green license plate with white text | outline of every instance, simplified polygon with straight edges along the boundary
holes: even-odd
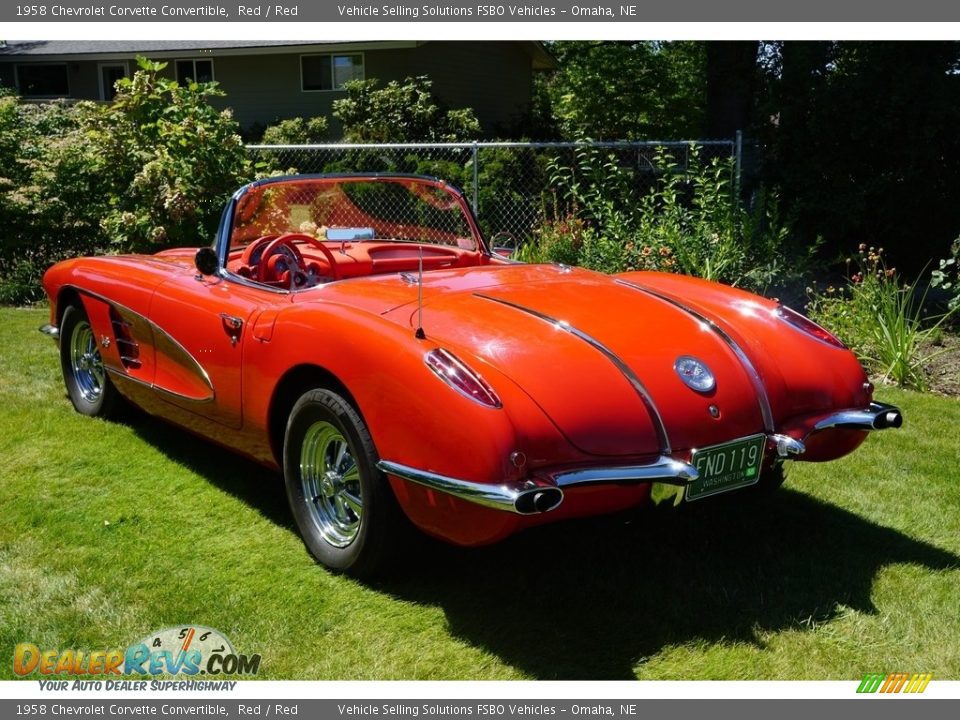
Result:
[[[749,437],[696,450],[691,455],[691,464],[698,470],[699,478],[687,486],[685,498],[688,502],[754,484],[759,480],[766,440],[766,435],[760,434]]]

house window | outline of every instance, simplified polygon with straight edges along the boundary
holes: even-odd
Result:
[[[116,94],[115,83],[119,80],[128,76],[128,66],[124,63],[101,63],[99,66],[101,99],[106,101],[113,100]]]
[[[202,83],[214,81],[213,60],[177,60],[175,64],[176,74],[177,80],[180,85],[187,85],[191,82]]]
[[[302,91],[319,91],[340,90],[347,81],[364,79],[364,60],[363,53],[348,54],[305,55],[301,56]]]
[[[1,86],[11,89],[15,88],[14,65],[0,64],[0,86]]]
[[[17,66],[17,86],[21,96],[38,98],[49,97],[66,97],[70,95],[69,88],[67,64],[24,64]]]

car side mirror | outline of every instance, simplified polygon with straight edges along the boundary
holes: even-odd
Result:
[[[506,231],[500,231],[493,236],[490,242],[492,254],[509,259],[513,257],[519,248],[519,243],[516,237],[512,234]]]
[[[210,247],[202,247],[196,252],[195,259],[195,266],[202,275],[207,276],[215,274],[218,268],[218,257],[216,251]]]

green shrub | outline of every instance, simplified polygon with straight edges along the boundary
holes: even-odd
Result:
[[[84,108],[69,107],[63,103],[23,104],[14,96],[0,97],[0,227],[0,303],[23,303],[38,300],[43,295],[39,280],[46,267],[53,261],[69,255],[87,252],[93,247],[96,223],[90,216],[90,207],[96,203],[96,196],[83,193],[70,207],[72,176],[68,167],[62,175],[47,166],[47,158],[54,153],[73,158],[79,152],[70,138],[78,128],[77,117]]]
[[[583,220],[573,215],[569,215],[565,217],[546,220],[535,232],[534,241],[520,246],[514,257],[522,262],[535,263],[553,262],[568,265],[577,265],[585,242],[590,242],[589,237],[593,232]]]
[[[933,271],[930,285],[934,288],[941,288],[952,293],[947,305],[951,311],[960,308],[960,237],[952,243],[949,257],[940,260],[938,269]]]
[[[207,244],[213,237],[225,199],[253,173],[231,111],[217,111],[208,100],[223,94],[214,83],[181,85],[158,74],[166,65],[140,60],[141,70],[132,79],[120,80],[114,103],[106,108],[97,121],[80,129],[89,133],[111,167],[113,186],[108,209],[100,222],[109,242],[117,248],[142,250],[181,244]]]
[[[927,389],[926,364],[940,352],[928,350],[951,313],[930,317],[925,316],[926,292],[918,296],[913,286],[901,284],[895,268],[887,268],[883,255],[883,248],[876,249],[862,244],[855,261],[848,263],[853,271],[844,287],[839,289],[829,286],[823,293],[812,290],[808,313],[810,317],[832,331],[851,348],[869,371],[901,386],[921,390]]]
[[[328,131],[328,122],[326,117],[317,116],[309,119],[298,117],[282,120],[266,128],[263,133],[261,143],[271,145],[298,145],[322,143],[326,140]]]
[[[212,238],[224,202],[238,186],[254,173],[229,112],[213,109],[208,99],[221,94],[213,83],[184,86],[158,75],[165,65],[142,60],[135,76],[118,82],[118,94],[111,105],[82,102],[70,106],[60,103],[26,104],[13,97],[0,97],[0,221],[5,229],[0,244],[0,302],[24,302],[40,297],[39,277],[48,265],[65,257],[107,251],[154,251],[170,246],[207,244]]]
[[[350,142],[385,143],[390,142],[453,142],[476,139],[480,134],[480,126],[471,108],[450,110],[443,107],[432,92],[432,81],[426,76],[406,77],[403,83],[391,81],[383,88],[377,89],[378,80],[374,79],[348,81],[343,85],[347,96],[333,102],[333,115],[342,124],[344,140]]]
[[[553,215],[531,241],[536,244],[574,217],[585,223],[576,263],[605,273],[641,269],[671,270],[759,290],[795,280],[807,268],[814,249],[800,250],[794,246],[788,225],[780,220],[776,195],[761,190],[755,197],[752,209],[740,204],[733,186],[733,160],[714,159],[708,162],[701,160],[698,146],[691,146],[688,167],[683,171],[669,152],[660,149],[655,158],[656,177],[649,179],[640,178],[636,169],[623,167],[615,154],[585,145],[577,148],[572,163],[555,158],[549,163],[550,183],[558,198]],[[537,257],[539,250],[527,249],[527,256]]]

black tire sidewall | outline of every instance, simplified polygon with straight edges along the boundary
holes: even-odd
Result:
[[[76,328],[82,323],[89,324],[89,320],[83,308],[77,305],[71,304],[64,311],[60,324],[60,355],[61,365],[65,386],[69,397],[76,411],[84,415],[94,417],[103,416],[109,414],[113,404],[115,390],[106,375],[100,393],[96,400],[91,401],[84,397],[79,387],[73,368],[71,356],[71,349]]]
[[[290,507],[304,543],[313,556],[321,563],[331,569],[357,575],[367,575],[379,566],[383,552],[383,538],[386,522],[385,513],[388,503],[386,481],[376,466],[377,458],[373,443],[362,419],[353,407],[341,396],[329,390],[317,389],[305,393],[293,407],[286,428],[283,456],[284,479]],[[341,548],[330,544],[323,538],[306,509],[299,469],[301,448],[307,430],[315,423],[321,421],[328,422],[340,431],[346,439],[359,469],[363,511],[357,535],[349,545]]]

